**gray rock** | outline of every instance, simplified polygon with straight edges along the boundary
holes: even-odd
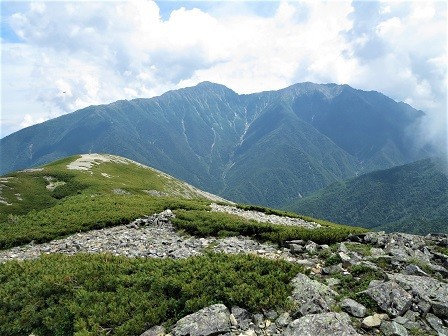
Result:
[[[338,265],[333,265],[325,267],[322,269],[322,273],[325,274],[331,275],[336,274],[342,273],[344,270],[341,264],[336,264]]]
[[[326,312],[328,312],[330,309],[326,301],[325,301],[321,298],[312,298],[312,299],[306,302],[295,312],[294,317],[305,316],[305,315],[314,314],[318,314]]]
[[[153,327],[149,329],[139,336],[161,336],[165,335],[165,328],[162,326],[153,326]]]
[[[306,275],[299,273],[291,282],[292,288],[293,286],[292,297],[293,301],[299,306],[299,312],[303,315],[310,313],[318,313],[324,311],[329,311],[329,306],[335,304],[335,297],[337,293],[329,288],[329,287],[317,281],[311,279]]]
[[[250,324],[252,320],[252,317],[250,313],[246,310],[242,308],[235,306],[231,308],[231,312],[237,322],[238,326],[242,329],[245,330],[249,329]]]
[[[273,321],[278,317],[278,313],[274,310],[270,310],[265,313],[266,318],[272,321]]]
[[[276,324],[277,325],[281,327],[285,327],[291,322],[291,318],[289,313],[287,312],[285,312],[281,314],[280,315],[275,322]]]
[[[216,304],[200,310],[197,312],[190,315],[186,316],[178,321],[172,331],[172,336],[204,336],[221,334],[230,332],[230,311],[222,304]]]
[[[412,264],[410,264],[406,266],[403,272],[405,274],[410,275],[427,276],[428,274],[424,272],[421,268],[416,265]]]
[[[396,282],[392,281],[387,281],[389,282],[382,283],[376,286],[369,288],[362,292],[367,295],[376,302],[381,309],[389,314],[393,316],[403,315],[410,307],[412,302],[412,295],[407,292],[399,286]]]
[[[388,278],[398,283],[402,286],[409,289],[422,300],[429,302],[432,307],[433,312],[438,316],[443,319],[448,317],[448,284],[429,277],[399,274],[388,274]]]
[[[341,280],[336,278],[326,278],[325,280],[328,286],[332,287],[333,286],[339,285],[341,282]]]
[[[343,310],[349,314],[356,317],[364,317],[366,313],[366,307],[359,303],[349,298],[345,298],[341,303],[341,306],[342,310]]]
[[[317,252],[319,246],[317,245],[319,244],[317,244],[312,241],[308,241],[306,245],[305,244],[305,249],[307,252],[312,254]]]
[[[293,254],[299,254],[303,252],[304,250],[302,246],[297,244],[289,244],[290,252]]]
[[[338,252],[348,253],[349,251],[345,244],[342,241],[339,245],[338,250]]]
[[[448,336],[448,328],[447,328],[443,325],[443,321],[434,315],[430,313],[428,313],[426,317],[426,320],[433,329],[436,330],[439,336],[443,335],[444,336]]]
[[[349,267],[356,263],[355,262],[347,253],[343,252],[339,252],[338,254],[342,261],[343,268],[344,267]]]
[[[409,334],[408,333],[405,327],[393,321],[383,321],[381,324],[380,329],[383,333],[386,336],[406,336]]]
[[[308,315],[295,320],[288,325],[283,335],[286,336],[317,336],[315,335],[324,336],[357,336],[359,335],[351,325],[348,315],[332,312],[326,313],[312,315]]]

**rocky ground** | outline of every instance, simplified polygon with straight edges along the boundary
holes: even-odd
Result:
[[[168,332],[173,336],[204,336],[221,334],[246,336],[269,335],[333,335],[448,335],[448,257],[446,253],[448,245],[448,235],[429,235],[424,237],[406,234],[373,232],[350,237],[347,241],[333,246],[322,245],[298,240],[287,242],[281,247],[266,243],[260,243],[246,237],[214,238],[198,238],[177,233],[169,221],[173,213],[168,210],[162,213],[139,219],[126,225],[78,234],[44,244],[31,244],[6,250],[0,252],[0,261],[35,258],[44,253],[63,253],[72,254],[81,252],[98,253],[106,252],[133,257],[184,258],[210,251],[229,253],[252,253],[269,258],[281,258],[304,266],[305,272],[297,274],[291,283],[293,289],[291,296],[293,304],[290,311],[249,312],[239,307],[226,307],[221,304],[212,305],[179,320],[170,331],[160,326],[153,327],[142,335],[149,336],[163,335]],[[312,228],[317,224],[298,221],[291,219],[228,207],[212,205],[213,211],[225,211],[256,220],[285,225],[302,225]],[[376,275],[363,289],[359,290],[362,280],[361,272]],[[357,301],[348,297],[363,298]]]

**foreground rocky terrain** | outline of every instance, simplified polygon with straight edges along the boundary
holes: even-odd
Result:
[[[247,237],[199,238],[177,232],[169,220],[175,215],[169,209],[161,213],[138,219],[126,225],[77,234],[45,244],[31,244],[6,250],[0,252],[0,262],[15,259],[32,259],[46,253],[109,253],[134,257],[182,258],[210,252],[223,253],[253,253],[267,258],[282,259],[302,265],[304,270],[291,281],[291,306],[285,311],[249,312],[239,307],[228,307],[218,303],[184,317],[172,326],[155,326],[141,335],[154,336],[169,333],[173,336],[202,336],[223,334],[252,336],[259,335],[424,335],[448,335],[448,255],[448,234],[431,234],[423,237],[409,234],[373,232],[351,236],[347,241],[332,245],[319,245],[311,241],[288,241],[281,247],[268,243],[261,243]],[[212,210],[226,212],[263,222],[285,225],[298,225],[312,229],[318,225],[300,220],[238,209],[232,206],[211,205]]]

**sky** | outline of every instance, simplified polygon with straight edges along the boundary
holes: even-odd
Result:
[[[171,90],[194,85],[205,80],[223,84],[239,93],[247,93],[279,89],[300,82],[347,84],[358,89],[379,91],[397,101],[403,101],[425,112],[426,116],[414,136],[444,149],[448,148],[447,127],[447,3],[443,1],[233,1],[134,1],[45,1],[41,2],[19,1],[1,1],[1,113],[0,138],[20,129],[91,105],[110,103],[120,99],[149,98]]]

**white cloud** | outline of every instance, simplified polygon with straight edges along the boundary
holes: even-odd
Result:
[[[368,3],[370,13],[362,13],[363,8],[348,1],[297,1],[273,3],[241,2],[216,2],[198,3],[202,8],[194,8],[188,3],[183,3],[162,18],[161,12],[166,3],[146,0],[136,0],[123,2],[59,2],[31,3],[24,9],[23,3],[4,20],[21,39],[20,43],[11,43],[2,36],[2,136],[22,127],[24,119],[27,123],[43,120],[93,104],[108,103],[117,100],[158,95],[168,90],[194,84],[206,80],[222,83],[240,93],[280,88],[302,81],[346,83],[361,89],[381,91],[395,99],[411,102],[415,107],[428,111],[434,122],[428,122],[436,139],[444,133],[440,121],[446,114],[446,41],[447,7],[445,3],[436,1],[414,2],[383,1],[379,3]]]

